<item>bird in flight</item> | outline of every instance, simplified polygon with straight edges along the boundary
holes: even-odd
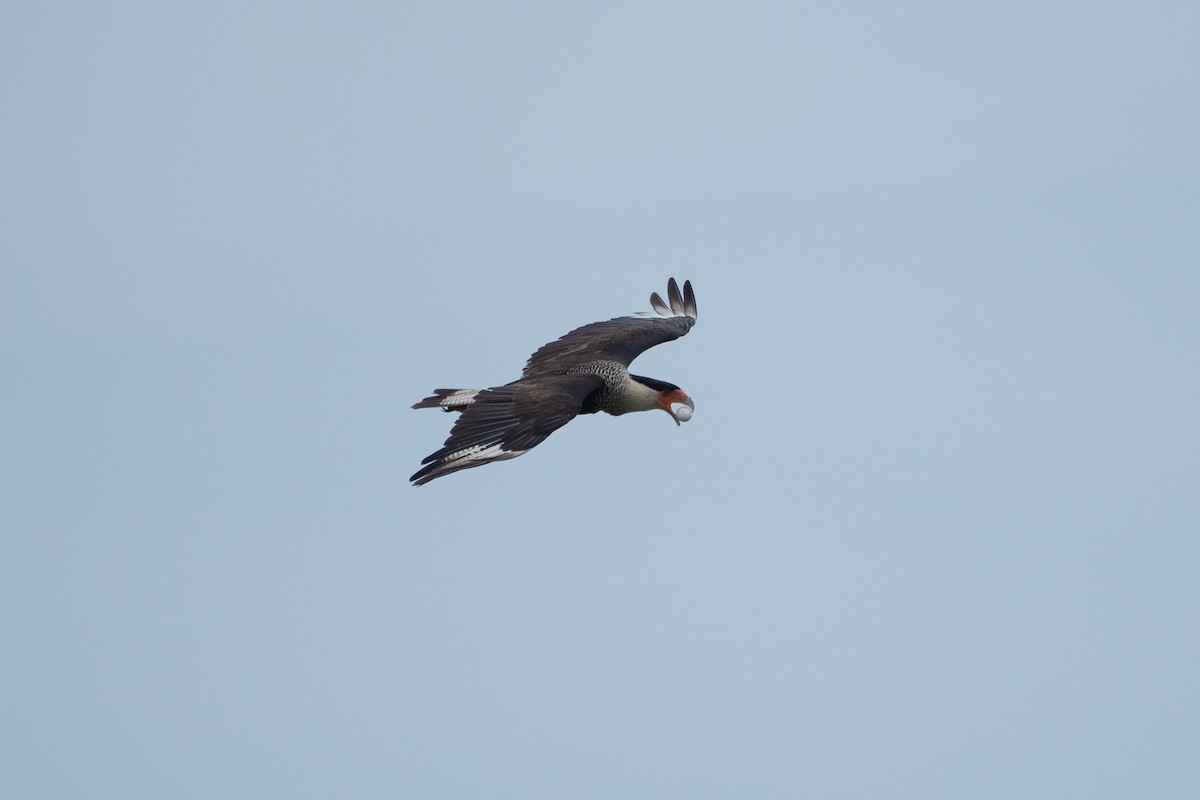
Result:
[[[695,408],[692,399],[675,384],[628,373],[629,364],[645,350],[685,335],[697,321],[697,306],[690,282],[685,280],[682,295],[674,278],[669,279],[666,303],[657,293],[650,294],[651,311],[585,325],[538,349],[529,359],[519,379],[502,386],[483,389],[439,389],[412,408],[439,408],[460,413],[443,447],[422,460],[423,467],[409,478],[417,486],[453,472],[519,456],[536,446],[577,415],[602,411],[615,416],[631,412],[660,409],[670,414],[677,424],[690,419]]]

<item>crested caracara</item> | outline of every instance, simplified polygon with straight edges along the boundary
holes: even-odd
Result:
[[[417,486],[452,472],[522,455],[579,414],[603,412],[613,415],[660,409],[670,414],[677,424],[690,419],[695,407],[691,398],[677,386],[668,382],[630,374],[627,368],[636,357],[649,348],[685,335],[697,321],[697,306],[690,282],[685,281],[682,294],[673,277],[668,284],[668,304],[655,292],[649,297],[653,311],[585,325],[540,348],[529,358],[520,379],[502,386],[483,389],[439,389],[412,408],[439,408],[460,413],[443,447],[422,460],[423,467],[409,479]]]

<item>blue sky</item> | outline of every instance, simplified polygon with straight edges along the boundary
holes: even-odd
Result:
[[[0,793],[14,797],[1184,797],[1200,791],[1198,539],[1200,219],[1200,11],[1190,3],[886,3],[732,4],[17,4],[0,13],[2,341],[0,559]],[[406,479],[447,434],[447,416],[407,408],[433,388],[507,383],[535,348],[580,324],[642,309],[671,275],[694,282],[701,321],[686,338],[644,354],[634,371],[679,384],[696,399],[694,420],[678,428],[663,414],[579,418],[524,457],[409,488]]]

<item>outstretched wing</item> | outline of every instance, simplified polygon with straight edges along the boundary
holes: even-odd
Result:
[[[585,325],[542,347],[531,356],[524,369],[523,375],[530,376],[566,371],[575,366],[594,361],[615,361],[627,367],[636,357],[649,348],[685,335],[697,321],[697,307],[690,281],[685,281],[682,296],[675,279],[671,278],[668,285],[669,306],[657,293],[652,293],[650,300],[653,311]]]
[[[443,447],[423,460],[424,466],[409,479],[417,486],[456,471],[519,456],[534,447],[581,412],[584,398],[604,384],[602,378],[588,373],[527,378],[499,387],[484,390],[475,395],[475,401],[463,409]]]

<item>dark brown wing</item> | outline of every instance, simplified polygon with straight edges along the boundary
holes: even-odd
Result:
[[[443,447],[423,460],[424,466],[409,479],[418,486],[456,471],[519,456],[534,447],[581,412],[584,398],[604,384],[602,378],[588,373],[525,378],[503,386],[484,390],[475,395],[475,402],[463,409]]]
[[[635,316],[620,317],[583,326],[542,347],[531,356],[524,369],[524,375],[529,376],[564,371],[581,364],[599,360],[618,362],[627,367],[636,357],[649,348],[685,335],[696,322],[697,312],[695,297],[690,282],[685,280],[682,296],[674,278],[668,284],[669,305],[663,302],[657,293],[652,293],[650,301],[654,311]]]

